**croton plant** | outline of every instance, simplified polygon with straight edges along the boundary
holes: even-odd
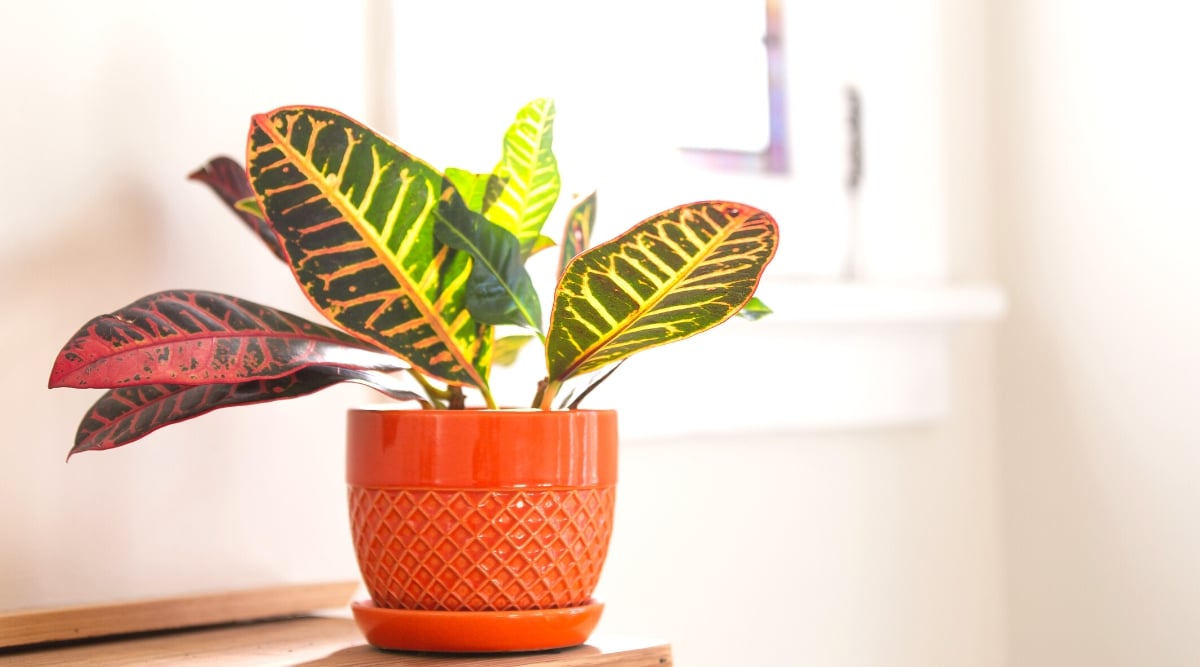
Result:
[[[554,102],[538,99],[523,107],[504,136],[502,155],[490,174],[452,168],[440,171],[355,120],[327,108],[290,106],[252,117],[244,166],[227,157],[216,157],[190,177],[211,187],[290,269],[311,302],[337,329],[243,299],[213,292],[174,290],[154,293],[86,323],[65,345],[54,362],[49,386],[108,389],[82,419],[71,453],[120,447],[165,426],[224,407],[298,397],[346,381],[365,384],[396,399],[416,401],[426,408],[464,408],[467,391],[476,391],[488,409],[498,406],[488,385],[491,367],[511,361],[522,345],[537,339],[545,355],[546,375],[534,392],[531,408],[570,409],[632,353],[704,331],[739,313],[752,319],[770,311],[752,295],[777,246],[778,227],[769,214],[748,205],[723,201],[692,202],[653,215],[608,242],[588,248],[596,212],[596,193],[578,199],[569,210],[559,246],[558,279],[547,326],[525,260],[557,243],[541,232],[560,194],[560,178],[552,146]],[[520,332],[497,337],[497,328]],[[578,377],[573,393],[563,387]]]

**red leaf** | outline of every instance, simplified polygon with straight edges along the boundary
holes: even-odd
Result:
[[[362,369],[395,370],[406,368],[398,358],[344,333],[285,312],[231,296],[203,291],[168,291],[151,294],[109,315],[98,316],[85,324],[61,350],[53,365],[49,387],[117,387],[157,384],[199,385],[279,378],[306,367],[321,366]]]
[[[206,165],[190,174],[188,178],[207,184],[264,242],[277,257],[287,262],[281,243],[269,221],[237,207],[238,202],[248,198],[254,198],[255,194],[246,171],[241,164],[229,157],[220,156],[213,159]]]
[[[308,368],[281,378],[234,383],[193,386],[162,384],[125,387],[109,390],[97,401],[83,418],[77,431],[75,443],[68,456],[84,451],[111,449],[137,440],[165,426],[200,416],[219,408],[293,398],[306,395],[345,381],[358,382],[378,389],[399,400],[421,400],[417,394],[394,389],[394,378],[378,372],[335,368]]]

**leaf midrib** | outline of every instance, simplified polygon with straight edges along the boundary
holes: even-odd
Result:
[[[704,244],[705,252],[696,254],[696,261],[687,262],[684,269],[676,272],[674,277],[665,282],[646,303],[645,307],[635,310],[630,316],[623,319],[618,326],[613,328],[611,335],[601,338],[577,357],[576,363],[571,364],[558,379],[563,380],[572,376],[609,343],[626,330],[644,314],[653,310],[655,306],[674,290],[677,285],[710,253],[712,249],[731,236],[734,229],[744,226],[740,224],[723,227],[713,238],[717,242]],[[614,240],[612,244],[617,244],[620,240]],[[746,220],[752,219],[753,215],[749,215]],[[605,246],[597,246],[594,251]],[[581,258],[582,253],[573,262]]]
[[[511,299],[526,322],[536,331],[540,331],[540,322],[535,322],[533,316],[528,311],[518,296],[510,287],[508,281],[503,278],[498,268],[488,259],[486,255],[472,239],[463,233],[452,224],[446,222],[445,227],[468,247],[472,260],[481,263],[494,277]]]

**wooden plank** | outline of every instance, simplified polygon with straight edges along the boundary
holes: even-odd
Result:
[[[283,620],[176,632],[58,647],[39,647],[0,651],[0,661],[31,667],[85,664],[95,667],[115,667],[133,664],[152,667],[174,665],[280,667],[284,666],[405,667],[669,667],[672,663],[670,645],[656,641],[598,637],[584,646],[538,653],[474,655],[440,655],[381,651],[365,645],[353,621],[346,618],[324,617],[303,617]]]
[[[670,644],[653,641],[595,637],[585,645],[551,651],[532,653],[461,655],[443,655],[381,651],[365,645],[342,649],[323,658],[302,663],[306,667],[526,667],[670,667],[673,663]]]
[[[340,582],[281,586],[268,588],[120,603],[37,610],[0,614],[0,647],[7,647],[218,624],[306,614],[318,610],[347,606],[358,587],[358,582]]]

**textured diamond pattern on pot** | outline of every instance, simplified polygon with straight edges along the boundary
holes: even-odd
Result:
[[[522,490],[467,490],[375,489],[350,486],[349,495],[354,542],[364,580],[376,604],[388,608],[457,611],[480,610],[514,610],[579,606],[589,599],[597,583],[608,548],[615,495],[614,487]]]

